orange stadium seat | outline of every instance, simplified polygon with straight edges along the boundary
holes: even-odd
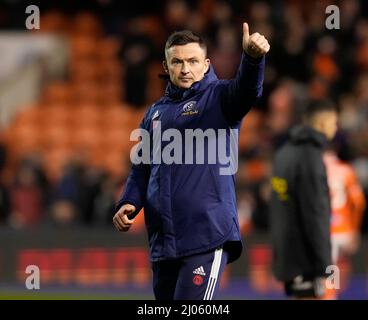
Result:
[[[76,35],[71,38],[71,58],[73,62],[76,59],[96,59],[97,56],[98,58],[98,44],[93,36],[90,35],[86,36],[80,35]]]
[[[42,103],[47,106],[49,105],[62,104],[66,104],[66,105],[70,103],[71,95],[70,87],[69,83],[61,81],[56,81],[47,85],[43,92],[41,100]]]
[[[115,105],[119,103],[123,100],[125,95],[124,88],[120,83],[121,82],[117,83],[112,82],[108,83],[103,83],[99,86],[100,88],[100,97],[99,95],[100,100],[100,104],[104,106],[108,106]]]
[[[37,106],[39,105],[32,105],[30,106],[24,106],[22,110],[16,114],[13,124],[13,125],[20,126],[25,125],[25,126],[34,124],[38,124],[42,119],[42,110]]]
[[[143,116],[143,112],[135,110],[121,103],[124,98],[124,87],[122,83],[124,76],[124,67],[118,56],[121,44],[120,39],[112,37],[102,37],[102,29],[100,21],[92,13],[82,12],[71,19],[59,12],[52,11],[42,16],[43,30],[68,34],[71,47],[69,66],[70,81],[55,81],[46,85],[41,96],[40,105],[19,113],[13,125],[6,134],[6,142],[12,151],[12,157],[34,151],[44,153],[48,174],[54,178],[58,176],[62,166],[69,156],[82,156],[92,163],[94,157],[99,165],[108,169],[113,172],[123,173],[122,162],[124,157],[129,159],[130,148],[136,143],[129,141],[131,130],[137,128]],[[156,84],[157,74],[161,68],[160,64],[154,64],[151,69],[152,85],[150,89],[150,100],[155,99],[160,86]],[[161,28],[157,19],[152,19],[146,22],[145,28],[150,32],[160,34]]]
[[[71,64],[71,76],[73,80],[74,81],[78,83],[79,82],[96,82],[99,78],[99,76],[101,72],[101,67],[94,60],[90,59],[82,59],[75,61],[75,63]]]
[[[58,104],[60,105],[44,106],[44,107],[39,109],[39,110],[41,114],[40,119],[41,117],[41,123],[45,123],[47,126],[52,125],[60,126],[61,125],[69,126],[73,118],[73,114],[72,113],[73,109],[70,105],[62,104]]]
[[[95,148],[101,145],[101,140],[103,136],[103,134],[97,130],[96,131],[96,127],[90,126],[86,126],[84,127],[76,128],[74,132],[73,133],[73,146],[76,150],[81,149],[83,149],[89,152],[93,150]]]
[[[117,58],[120,48],[120,41],[117,39],[113,37],[107,37],[109,38],[104,38],[99,41],[99,54],[102,61],[110,61]]]
[[[123,73],[122,66],[119,61],[115,58],[116,59],[103,60],[99,62],[99,69],[101,73],[101,78],[99,79],[103,82],[101,83],[107,82],[111,82],[115,84],[120,84],[121,79]]]
[[[42,149],[42,137],[37,127],[33,124],[31,125],[14,126],[9,128],[5,135],[5,140],[8,147],[11,153],[16,156],[22,156],[28,153],[36,151]]]
[[[46,153],[50,148],[61,147],[71,147],[73,139],[73,134],[70,130],[65,124],[61,124],[57,125],[50,122],[50,123],[44,126],[41,131],[42,136],[42,140]]]
[[[74,17],[73,25],[74,27],[74,32],[80,35],[86,35],[101,36],[102,32],[102,27],[100,22],[98,18],[94,15],[88,12],[81,12]]]
[[[98,84],[94,82],[73,82],[72,84],[73,96],[75,103],[84,105],[85,104],[97,105],[101,99],[101,95]]]
[[[101,117],[103,116],[103,110],[97,106],[95,105],[90,105],[87,104],[83,105],[79,105],[74,109],[72,113],[73,117],[73,124],[76,129],[78,129],[78,127],[84,127],[88,126],[93,127],[97,127],[101,121]]]
[[[103,140],[102,138],[101,142],[106,148],[114,150],[119,150],[119,152],[129,150],[134,143],[130,141],[130,135],[131,131],[128,129],[123,127],[119,128],[114,127],[116,128],[110,128],[104,131],[102,135],[103,135]]]
[[[143,120],[145,112],[148,110],[144,109],[140,109],[138,110],[130,110],[130,116],[129,129],[132,130],[138,128],[139,128],[140,125],[142,120]]]
[[[47,85],[43,92],[42,102],[49,105],[56,104],[66,104],[70,103],[70,88],[69,83],[62,81],[56,81]]]
[[[115,105],[108,107],[103,111],[101,121],[102,119],[102,126],[106,128],[113,127],[128,127],[129,124],[131,120],[131,111],[123,106],[124,105]]]
[[[56,11],[52,10],[54,11],[49,11],[43,14],[41,14],[40,19],[40,25],[42,26],[39,31],[43,32],[64,33],[68,30],[69,21],[65,14],[59,11]]]

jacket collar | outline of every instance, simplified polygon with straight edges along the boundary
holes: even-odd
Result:
[[[165,96],[173,100],[181,100],[189,98],[193,96],[197,93],[205,89],[212,82],[218,80],[217,76],[216,75],[212,66],[210,65],[208,70],[205,74],[202,80],[193,83],[191,87],[187,89],[180,88],[176,86],[170,81],[169,82],[166,88],[165,92]]]
[[[291,130],[291,139],[296,143],[312,142],[322,147],[326,146],[327,142],[327,139],[325,135],[309,126],[305,125],[301,125],[296,127]]]

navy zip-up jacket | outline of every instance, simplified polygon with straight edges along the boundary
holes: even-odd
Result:
[[[128,203],[136,206],[136,212],[129,217],[134,216],[144,207],[146,225],[150,247],[151,261],[155,261],[178,258],[208,251],[220,246],[228,247],[230,257],[228,263],[240,257],[242,246],[238,223],[234,174],[230,175],[220,175],[219,170],[222,166],[217,157],[216,163],[195,164],[196,155],[200,150],[193,150],[194,164],[166,164],[153,161],[155,150],[150,145],[150,163],[133,164],[125,189],[116,207],[116,211],[124,204]],[[154,121],[160,121],[161,132],[174,128],[180,131],[184,141],[185,129],[200,129],[204,131],[208,129],[226,129],[227,142],[230,140],[230,129],[239,129],[242,119],[261,95],[264,75],[265,58],[254,59],[244,53],[235,79],[219,80],[211,66],[201,81],[196,82],[188,89],[177,88],[170,81],[163,97],[148,109],[141,124],[141,128],[149,131],[152,142],[153,131],[157,126]],[[160,152],[168,145],[170,141],[161,141]],[[182,159],[188,151],[183,141]],[[203,151],[206,160],[209,141]],[[229,153],[229,142],[226,147]]]

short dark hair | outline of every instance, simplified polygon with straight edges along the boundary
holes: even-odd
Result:
[[[304,113],[306,119],[309,120],[313,117],[318,113],[325,112],[338,112],[336,105],[333,101],[327,99],[323,99],[321,100],[313,100],[308,103]]]
[[[202,37],[199,35],[189,30],[184,30],[180,31],[176,31],[171,34],[168,38],[165,45],[165,54],[167,50],[173,46],[180,45],[185,45],[191,43],[198,43],[201,48],[205,50],[207,49],[207,47]]]

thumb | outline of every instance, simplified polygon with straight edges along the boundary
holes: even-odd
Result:
[[[136,210],[135,206],[131,205],[132,204],[127,204],[126,207],[127,210],[131,211],[135,211]]]
[[[124,211],[125,214],[128,215],[129,215],[135,212],[135,210],[136,210],[134,206],[132,206],[130,205],[126,207]]]
[[[248,23],[244,22],[243,25],[243,37],[245,42],[248,42],[249,38],[249,28]]]
[[[123,205],[119,210],[118,213],[120,216],[123,215],[128,215],[134,212],[135,210],[135,206],[133,206],[129,204],[127,204]]]
[[[135,209],[132,209],[135,207],[131,208],[133,207],[128,207],[127,209],[126,207],[123,213],[123,221],[127,224],[131,224],[133,223],[135,219],[133,217],[131,218],[128,217],[133,213],[134,213]]]

